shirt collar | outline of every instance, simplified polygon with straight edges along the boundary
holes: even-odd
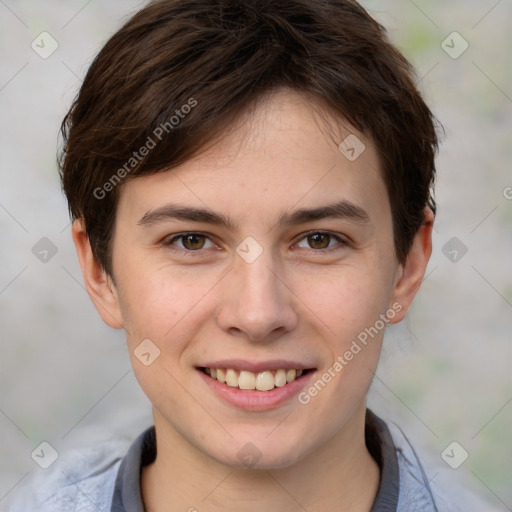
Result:
[[[399,467],[394,444],[386,423],[368,409],[366,413],[365,436],[366,444],[370,453],[380,468],[380,482],[376,498],[370,512],[396,512],[398,506],[399,492]],[[140,483],[141,472],[143,467],[152,463],[156,457],[156,438],[154,425],[143,432],[133,443],[123,459],[118,471],[110,512],[144,512]]]
[[[366,444],[370,453],[380,468],[380,482],[377,494],[370,512],[396,512],[398,507],[400,483],[399,478],[399,466],[394,443],[389,430],[385,422],[375,415],[371,410],[367,409],[366,415],[365,436]]]

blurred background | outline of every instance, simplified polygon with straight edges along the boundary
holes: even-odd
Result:
[[[434,237],[434,252],[422,288],[405,323],[388,329],[383,357],[368,402],[378,414],[399,424],[426,459],[431,471],[455,474],[499,510],[512,510],[512,342],[512,0],[428,0],[366,0],[361,3],[389,30],[390,37],[416,67],[418,84],[445,130],[438,160],[437,198],[439,209]],[[130,0],[0,0],[0,506],[40,469],[30,455],[45,440],[60,453],[77,446],[88,446],[117,434],[131,439],[151,422],[150,408],[132,373],[122,333],[104,326],[86,294],[71,237],[66,203],[60,189],[55,158],[59,126],[93,58],[111,34],[145,2]],[[454,453],[454,470],[442,458]]]

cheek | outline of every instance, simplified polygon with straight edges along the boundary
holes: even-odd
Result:
[[[170,267],[158,267],[139,265],[127,265],[123,271],[123,285],[120,295],[120,301],[129,345],[132,349],[144,339],[148,338],[152,340],[165,352],[179,353],[183,349],[198,323],[198,316],[205,316],[209,295],[222,276],[215,271],[202,272],[197,270],[177,269]]]
[[[294,292],[303,304],[304,313],[310,317],[325,333],[330,339],[338,340],[336,344],[343,344],[356,337],[364,329],[373,325],[382,313],[386,311],[392,287],[390,279],[384,279],[382,268],[376,265],[372,266],[347,266],[335,269],[329,269],[314,275],[303,274],[295,280]]]

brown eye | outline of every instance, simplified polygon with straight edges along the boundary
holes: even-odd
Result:
[[[183,247],[188,250],[197,250],[201,249],[205,246],[205,242],[206,238],[204,235],[196,234],[187,234],[189,235],[184,235],[179,238],[182,242]]]
[[[296,246],[303,249],[315,250],[319,252],[325,252],[337,250],[337,248],[341,249],[348,244],[340,237],[330,233],[322,232],[314,232],[305,235]]]
[[[321,233],[317,233],[307,237],[307,240],[310,247],[314,249],[325,249],[329,247],[331,240],[331,236],[326,234]]]
[[[174,246],[183,252],[198,252],[202,249],[207,249],[214,248],[215,244],[211,240],[206,234],[190,232],[192,233],[183,233],[167,239],[162,242],[166,246]]]

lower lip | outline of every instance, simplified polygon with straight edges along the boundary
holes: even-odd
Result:
[[[241,409],[252,411],[262,411],[276,408],[299,393],[306,385],[315,371],[311,370],[294,381],[281,387],[277,387],[269,391],[243,390],[229,386],[214,379],[207,375],[202,370],[197,370],[204,381],[216,395],[231,405]]]

